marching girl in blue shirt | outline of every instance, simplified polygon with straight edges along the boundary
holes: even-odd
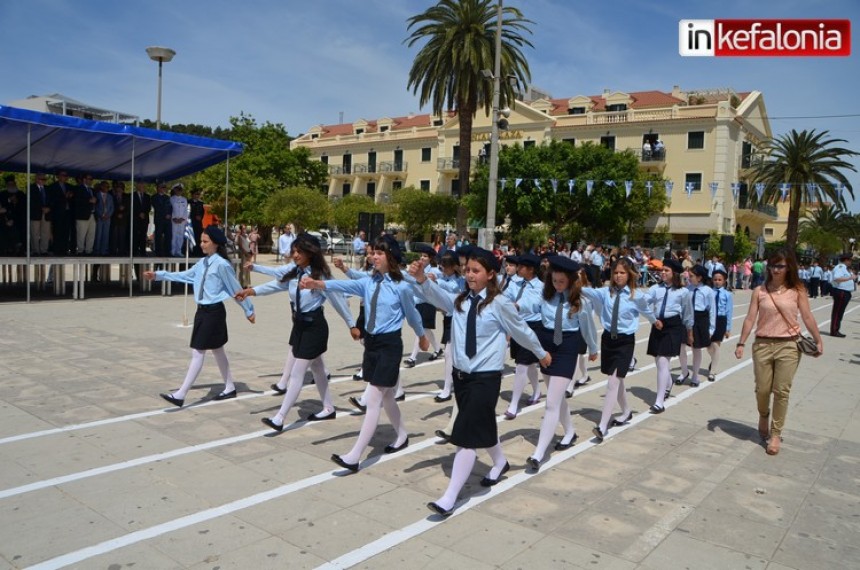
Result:
[[[240,292],[235,297],[241,300],[248,296],[266,295],[287,291],[290,297],[293,323],[289,341],[290,355],[284,369],[284,375],[289,379],[285,389],[277,384],[273,385],[273,389],[284,396],[282,404],[277,414],[271,418],[261,418],[262,422],[276,431],[282,431],[287,413],[295,403],[303,385],[306,371],[316,366],[314,380],[324,408],[321,412],[308,415],[307,421],[330,420],[335,419],[336,413],[328,388],[328,380],[321,359],[322,354],[327,350],[329,327],[324,315],[322,306],[327,299],[350,328],[353,338],[358,339],[358,331],[343,295],[336,292],[302,291],[298,286],[303,276],[308,275],[314,279],[331,279],[331,271],[326,262],[318,239],[305,232],[297,236],[291,246],[291,254],[294,263],[287,266],[288,270],[281,278]]]
[[[556,424],[560,422],[564,430],[564,436],[555,446],[555,450],[564,450],[572,446],[577,438],[564,391],[573,377],[581,346],[587,346],[590,361],[596,360],[598,353],[597,337],[592,314],[592,303],[582,296],[578,273],[580,269],[579,264],[564,256],[548,256],[550,272],[546,277],[541,310],[542,327],[538,334],[542,347],[553,356],[549,367],[542,367],[541,372],[549,377],[547,389],[546,410],[542,421],[538,442],[533,453],[527,460],[527,465],[532,472],[538,471],[548,446],[554,435]]]
[[[499,284],[502,293],[506,293],[509,288],[516,290],[516,287],[522,279],[517,273],[517,255],[508,255],[504,257],[505,261],[504,273],[499,275]]]
[[[714,298],[714,305],[712,309],[715,315],[715,327],[708,350],[711,360],[708,369],[708,381],[715,381],[719,361],[720,347],[723,340],[729,338],[732,329],[733,311],[733,294],[726,287],[727,273],[718,269],[713,272]]]
[[[579,351],[576,369],[574,372],[574,376],[568,384],[565,394],[567,398],[573,397],[574,389],[585,385],[592,380],[588,374],[587,367],[588,358],[586,354],[587,352],[587,345],[581,344]],[[590,286],[589,273],[581,263],[578,273],[580,288]],[[592,307],[592,312],[596,315],[600,305],[590,303]],[[578,372],[579,378],[574,380]]]
[[[714,300],[713,290],[705,284],[708,276],[707,271],[702,265],[696,265],[690,271],[689,280],[690,300],[693,313],[692,342],[687,344],[692,346],[693,360],[692,372],[688,369],[686,349],[682,349],[679,355],[679,359],[682,375],[675,381],[675,385],[682,385],[688,378],[690,387],[699,387],[698,376],[703,354],[702,349],[709,347],[715,328],[715,313],[712,309]]]
[[[460,274],[460,264],[456,256],[450,252],[444,252],[440,258],[439,266],[442,274],[438,276],[432,273],[427,273],[428,278],[434,279],[439,286],[450,293],[459,294],[466,290],[465,280]],[[449,312],[444,314],[443,321],[443,332],[442,341],[445,367],[443,388],[434,399],[438,404],[451,400],[451,395],[453,383],[452,373],[453,363],[450,344],[451,340],[451,324],[452,316]],[[422,291],[420,298],[424,298]]]
[[[543,366],[550,366],[552,358],[541,346],[536,335],[518,314],[512,302],[501,294],[497,279],[499,264],[492,252],[476,247],[470,253],[466,268],[466,280],[470,291],[457,295],[447,292],[425,276],[420,263],[414,263],[410,268],[410,273],[421,286],[427,300],[452,316],[452,331],[454,391],[459,411],[452,432],[450,442],[457,446],[449,484],[443,497],[426,505],[431,511],[444,517],[452,514],[458,495],[472,471],[476,460],[476,448],[487,448],[494,466],[481,482],[482,487],[494,486],[510,468],[499,442],[495,410],[499,395],[508,334],[524,348],[534,352]]]
[[[430,304],[425,302],[420,295],[415,295],[416,308],[421,316],[426,335],[431,344],[432,351],[428,360],[434,361],[440,357],[443,353],[433,331],[436,327],[436,308]],[[441,275],[441,271],[436,268],[436,252],[431,246],[421,244],[416,246],[414,251],[418,252],[428,274]],[[419,339],[415,338],[411,354],[404,362],[405,367],[411,368],[416,365],[416,360],[419,349]]]
[[[358,471],[361,457],[377,428],[380,414],[383,407],[397,435],[393,444],[386,446],[385,453],[394,453],[408,447],[408,433],[395,397],[395,389],[399,374],[399,364],[403,349],[401,330],[404,317],[420,339],[420,349],[427,350],[429,346],[412,294],[412,289],[404,280],[400,270],[401,254],[398,244],[388,235],[375,240],[373,252],[374,272],[373,277],[356,280],[315,280],[306,276],[301,282],[302,289],[320,289],[363,296],[366,312],[363,366],[364,379],[370,383],[371,388],[366,394],[366,412],[358,438],[350,452],[344,455],[332,454],[331,459],[338,465],[354,473]]]
[[[611,285],[597,289],[586,287],[582,289],[582,295],[601,306],[600,317],[604,329],[601,339],[601,372],[609,375],[603,410],[599,424],[592,429],[598,444],[606,437],[611,418],[613,425],[620,425],[628,422],[633,412],[627,401],[624,381],[632,359],[635,346],[635,334],[639,325],[638,319],[642,314],[652,325],[656,320],[648,304],[648,296],[636,291],[638,275],[630,262],[625,258],[620,258],[612,265],[610,275]],[[611,417],[616,401],[622,409],[622,415],[615,419]]]
[[[365,243],[365,252],[364,265],[358,269],[348,268],[340,257],[333,258],[333,264],[351,279],[358,279],[372,276],[373,272],[373,247],[372,243]],[[365,310],[363,298],[359,300],[359,313],[356,322],[356,326],[359,331],[359,339],[363,342],[365,334],[364,321],[365,323]],[[353,380],[363,380],[363,372],[360,367],[357,372],[353,374]],[[358,407],[363,411],[367,408],[361,403]],[[350,397],[350,401],[354,400],[358,401],[354,397]]]
[[[665,260],[660,273],[662,282],[651,287],[648,293],[649,301],[657,319],[652,327],[649,337],[647,354],[654,357],[657,374],[657,383],[656,400],[650,408],[651,413],[658,414],[665,411],[664,400],[669,397],[672,386],[672,379],[670,369],[670,360],[680,355],[685,339],[691,343],[693,315],[690,303],[690,291],[681,285],[683,266],[676,259]]]
[[[538,274],[538,268],[542,262],[538,256],[531,254],[524,254],[517,257],[518,267],[517,271],[521,281],[516,285],[509,287],[504,294],[513,301],[520,315],[535,332],[542,326],[540,311],[541,297],[544,285]],[[526,382],[531,382],[533,393],[528,405],[537,404],[541,398],[541,390],[538,378],[537,357],[529,351],[522,349],[514,339],[510,343],[511,355],[515,362],[515,374],[510,403],[504,415],[506,419],[511,420],[517,417],[520,398],[524,391]]]
[[[212,350],[226,387],[213,399],[222,400],[236,397],[236,389],[224,347],[228,340],[225,309],[223,301],[231,298],[242,289],[231,264],[228,260],[225,247],[227,240],[224,232],[215,226],[208,226],[201,235],[200,246],[205,256],[189,269],[181,272],[153,271],[144,272],[144,278],[151,280],[163,280],[193,285],[195,299],[198,305],[195,316],[191,339],[192,357],[186,376],[180,389],[172,393],[159,394],[163,399],[178,407],[182,407],[188,391],[193,385],[203,365],[206,350]],[[248,321],[255,323],[254,307],[249,300],[240,301]]]

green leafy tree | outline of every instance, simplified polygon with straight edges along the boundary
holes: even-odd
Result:
[[[471,158],[471,145],[473,117],[479,108],[483,107],[488,115],[491,111],[493,96],[493,80],[483,77],[482,70],[494,70],[497,5],[490,0],[442,0],[424,12],[407,19],[407,30],[412,33],[404,42],[410,47],[424,41],[414,60],[408,76],[408,88],[418,95],[421,107],[429,103],[434,113],[441,115],[447,110],[456,109],[459,121],[459,177],[461,193],[465,195],[469,193]],[[503,10],[500,78],[516,77],[523,86],[530,82],[529,66],[521,48],[532,45],[523,34],[531,34],[528,24],[533,24],[516,8],[505,6]],[[500,84],[500,108],[515,100],[513,86],[504,79]],[[462,207],[458,212],[458,229],[465,229],[465,211]]]
[[[398,190],[394,190],[391,207],[387,211],[393,221],[402,225],[411,240],[421,240],[430,232],[435,225],[447,223],[454,215],[457,209],[457,201],[449,196],[429,193],[411,186]]]
[[[715,230],[711,230],[705,244],[705,257],[709,259],[716,255],[724,256],[726,253],[721,251],[721,242],[719,234]]]
[[[737,229],[734,235],[734,254],[731,258],[731,261],[738,261],[743,260],[752,255],[755,250],[755,244],[743,230]]]
[[[824,260],[830,256],[843,250],[843,241],[847,242],[851,236],[848,222],[852,217],[848,214],[844,213],[840,208],[824,203],[820,208],[808,210],[799,222],[798,241],[815,250],[819,259]]]
[[[499,154],[499,178],[506,180],[497,197],[497,219],[509,219],[511,233],[516,234],[531,224],[545,223],[550,234],[562,234],[566,240],[595,239],[619,243],[623,236],[641,234],[647,219],[663,210],[667,201],[657,178],[650,178],[639,169],[638,158],[631,152],[615,153],[601,146],[588,143],[576,148],[562,141],[551,141],[542,145],[527,148],[517,145],[503,147]],[[472,195],[464,200],[472,216],[482,216],[486,209],[488,169],[483,165],[476,173]],[[627,179],[634,182],[628,198],[624,184]],[[650,179],[654,188],[649,196],[645,184]],[[587,180],[594,180],[591,195],[587,189]],[[576,180],[571,193],[567,180]],[[523,180],[518,187],[514,184],[517,178]],[[577,234],[564,233],[568,230],[581,232]],[[557,180],[556,187],[551,186],[553,180]],[[612,181],[615,185],[607,185],[605,181]]]
[[[267,198],[262,214],[262,218],[265,223],[273,225],[282,225],[288,221],[294,223],[297,230],[315,230],[328,220],[330,206],[327,197],[317,191],[301,187],[296,187],[277,190]]]
[[[356,233],[358,225],[358,217],[360,212],[377,213],[383,211],[383,207],[375,203],[374,199],[365,195],[355,194],[350,194],[333,203],[331,207],[331,212],[330,223],[341,231],[349,233]]]
[[[250,115],[243,115],[231,118],[230,139],[244,144],[243,154],[227,162],[216,165],[189,177],[188,182],[192,188],[202,189],[205,202],[216,205],[216,213],[229,194],[228,213],[230,222],[259,223],[265,219],[264,212],[269,196],[280,190],[292,187],[320,188],[326,181],[328,174],[325,165],[310,158],[310,151],[305,148],[289,149],[290,138],[284,126],[267,122],[260,126]],[[226,175],[229,164],[229,189],[226,184]],[[286,218],[282,223],[295,221]]]
[[[780,184],[787,183],[791,185],[789,201],[790,205],[786,233],[786,246],[790,249],[795,249],[797,244],[800,213],[804,204],[829,198],[833,203],[844,204],[844,197],[840,196],[835,187],[837,183],[843,184],[853,199],[853,190],[844,172],[848,170],[856,172],[856,168],[846,160],[859,154],[836,144],[848,142],[842,139],[829,138],[829,131],[816,132],[815,130],[798,132],[794,129],[787,134],[768,141],[763,150],[766,159],[753,167],[752,182],[766,184],[762,202],[776,205],[781,199]]]

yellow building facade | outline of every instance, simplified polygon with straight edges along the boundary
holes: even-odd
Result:
[[[786,213],[770,207],[750,207],[751,189],[745,184],[756,148],[772,135],[762,92],[736,92],[730,89],[683,91],[676,85],[671,92],[649,91],[627,93],[607,90],[600,95],[518,100],[511,110],[508,130],[500,132],[500,144],[539,145],[552,139],[579,145],[590,142],[621,151],[630,150],[638,156],[642,170],[653,172],[674,183],[670,207],[661,215],[653,217],[645,226],[650,230],[666,225],[674,239],[682,243],[697,242],[711,231],[731,235],[738,226],[754,238],[763,235],[768,240],[782,239]],[[329,167],[328,195],[333,198],[353,193],[367,195],[380,202],[388,201],[393,190],[410,185],[430,192],[459,195],[459,120],[454,112],[439,117],[428,114],[365,120],[335,125],[317,125],[292,141],[292,148],[303,146]],[[474,118],[471,154],[475,163],[488,154],[492,120],[481,112]],[[695,188],[690,195],[684,190],[690,182]],[[717,183],[716,194],[712,194],[710,183]]]

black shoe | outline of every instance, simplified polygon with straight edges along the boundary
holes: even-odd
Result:
[[[689,371],[683,376],[679,376],[674,382],[675,385],[683,385],[690,377],[690,373]]]
[[[261,418],[261,422],[272,429],[278,432],[283,431],[284,425],[275,423],[272,419],[268,418]]]
[[[430,361],[434,361],[440,357],[444,354],[444,350],[440,348],[437,352],[431,354],[429,358]]]
[[[229,399],[233,399],[237,397],[237,392],[235,389],[229,392],[225,392],[223,391],[217,395],[213,398],[215,401],[219,401]]]
[[[404,393],[399,396],[395,397],[395,401],[400,402],[405,401],[406,398],[405,393]]]
[[[270,387],[275,393],[275,395],[283,395],[286,393],[286,389],[282,389],[278,387],[277,383],[273,383]]]
[[[357,398],[353,397],[349,397],[348,400],[351,405],[358,409],[363,413],[366,412],[367,407],[365,406],[367,405],[362,405]]]
[[[689,384],[689,386],[693,388],[697,388],[699,385],[699,383],[700,382],[691,380]]]
[[[451,436],[447,434],[442,430],[440,430],[442,429],[434,431],[435,435],[441,439],[447,444],[450,440]]]
[[[600,430],[599,426],[595,426],[592,430],[593,435],[594,434],[596,442],[601,444],[604,440],[606,434]]]
[[[173,405],[181,408],[184,404],[184,399],[180,399],[175,397],[171,394],[167,393],[161,393],[160,396],[165,400]]]
[[[532,457],[528,457],[526,460],[526,465],[528,470],[534,473],[538,472],[540,468],[540,462],[536,458]]]
[[[670,382],[669,388],[667,388],[664,394],[664,401],[669,399],[671,396],[672,385]]]
[[[573,391],[567,391],[566,389],[565,393],[565,397],[568,399],[572,397],[573,395]]]
[[[323,416],[319,416],[316,414],[311,414],[306,417],[306,421],[310,422],[332,420],[336,419],[336,415],[337,413],[335,409],[333,411]]]
[[[634,371],[636,366],[638,362],[636,358],[634,357],[633,356],[631,363],[630,363],[628,371]]]
[[[428,502],[426,506],[434,513],[442,517],[448,518],[453,512],[453,508],[448,510],[444,509],[434,502]]]
[[[408,436],[405,441],[401,445],[397,446],[391,445],[387,445],[384,449],[384,453],[388,454],[392,454],[400,451],[404,449],[409,445],[409,441]]]
[[[840,332],[835,332],[837,333],[831,333],[832,338],[833,337],[842,338],[846,338],[847,335],[844,334]]]
[[[614,418],[610,421],[610,426],[615,427],[622,426],[628,424],[632,416],[635,412],[636,411],[631,411],[627,417],[627,418],[622,421],[618,419]]]
[[[359,468],[359,463],[351,464],[344,461],[340,456],[336,454],[332,454],[331,460],[341,467],[350,471],[354,473],[358,472]]]
[[[574,386],[575,388],[584,386],[585,385],[591,381],[590,375],[588,375],[583,379],[575,381]]]
[[[358,381],[363,380],[363,374],[361,373],[357,373],[353,374],[353,380],[354,380]]]
[[[714,382],[716,379],[716,375],[712,373],[709,373],[707,378],[709,382]]]
[[[659,406],[655,404],[655,405],[650,406],[649,411],[653,414],[660,414],[664,412],[665,411],[665,407],[663,406]]]
[[[452,399],[452,395],[450,393],[447,397],[443,397],[438,395],[434,397],[434,401],[437,403],[442,403],[450,401]]]
[[[408,368],[412,368],[416,366],[416,362],[415,360],[411,358],[407,358],[404,362],[404,366]]]
[[[570,448],[574,446],[579,437],[578,434],[575,434],[569,443],[563,443],[561,440],[555,444],[554,449],[557,451],[562,451]]]
[[[510,464],[506,461],[505,465],[502,469],[498,477],[494,479],[489,477],[485,477],[480,481],[480,485],[484,487],[490,487],[496,485],[501,479],[510,469]]]

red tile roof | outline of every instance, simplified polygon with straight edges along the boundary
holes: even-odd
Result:
[[[410,129],[414,127],[428,127],[432,125],[433,116],[429,114],[420,114],[401,117],[392,117],[390,128],[392,131]],[[321,137],[331,137],[339,135],[350,135],[354,134],[354,123],[343,123],[345,124],[326,125],[322,126]],[[379,120],[366,121],[365,132],[370,133],[374,133],[379,132]],[[452,110],[443,115],[446,120],[456,115]]]

